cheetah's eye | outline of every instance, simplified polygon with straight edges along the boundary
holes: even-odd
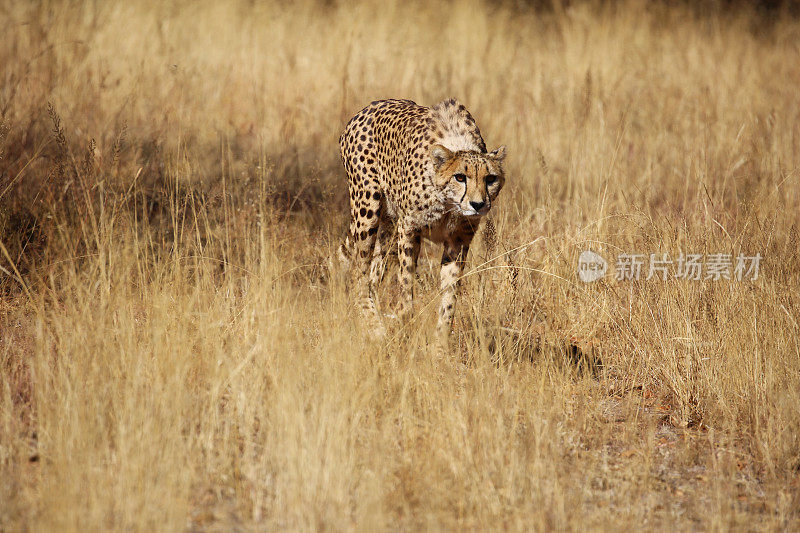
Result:
[[[498,176],[494,175],[487,175],[485,178],[485,182],[487,185],[491,185],[494,183],[498,180]]]
[[[454,175],[455,180],[460,183],[464,183],[465,182],[467,178],[466,175],[462,174],[459,173]]]

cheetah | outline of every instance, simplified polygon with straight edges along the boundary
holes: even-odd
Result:
[[[411,316],[413,303],[413,280],[422,238],[445,245],[441,260],[440,285],[442,296],[438,311],[437,329],[439,338],[446,345],[451,329],[458,280],[462,273],[470,244],[482,220],[491,208],[505,182],[503,164],[506,153],[505,145],[489,152],[473,118],[464,106],[454,99],[445,100],[429,108],[408,100],[376,100],[359,112],[348,122],[340,138],[341,157],[348,178],[351,218],[348,235],[339,249],[340,259],[349,265],[355,277],[356,303],[372,325],[372,333],[379,338],[386,335],[373,296],[373,288],[380,279],[389,241],[396,237],[401,292],[399,317],[403,322]]]

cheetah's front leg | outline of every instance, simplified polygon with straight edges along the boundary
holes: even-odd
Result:
[[[442,293],[442,298],[438,313],[437,331],[441,349],[447,348],[453,317],[458,282],[463,270],[470,243],[466,242],[455,243],[451,241],[446,241],[444,247],[441,263],[440,286]]]
[[[408,224],[401,221],[398,227],[398,256],[400,264],[399,275],[399,280],[401,291],[401,305],[399,314],[401,321],[405,321],[409,319],[413,310],[413,281],[420,249],[421,240],[421,236],[420,232]]]

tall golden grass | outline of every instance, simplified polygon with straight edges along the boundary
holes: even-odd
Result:
[[[448,3],[110,2],[0,2],[0,254],[0,530],[363,529],[795,529],[800,527],[800,258],[798,254],[800,135],[800,23],[784,13],[695,8],[645,3],[557,5],[547,10],[463,0]],[[370,343],[348,299],[345,276],[328,265],[347,223],[345,180],[338,160],[337,137],[349,117],[374,98],[402,97],[428,105],[454,95],[473,112],[489,145],[508,145],[508,182],[491,217],[495,231],[479,234],[464,280],[450,357],[439,359],[430,347],[438,250],[427,244],[420,262],[416,319],[381,343]],[[756,281],[578,281],[577,257],[588,248],[612,260],[618,253],[761,253],[761,274]],[[379,289],[384,311],[391,312],[395,269]]]

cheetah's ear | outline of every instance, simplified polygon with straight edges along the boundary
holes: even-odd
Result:
[[[434,169],[438,171],[444,164],[451,160],[454,154],[451,151],[440,144],[434,144],[430,149],[430,154],[433,161]]]
[[[493,159],[499,163],[502,163],[506,156],[506,149],[505,145],[503,145],[489,153],[488,156]]]

